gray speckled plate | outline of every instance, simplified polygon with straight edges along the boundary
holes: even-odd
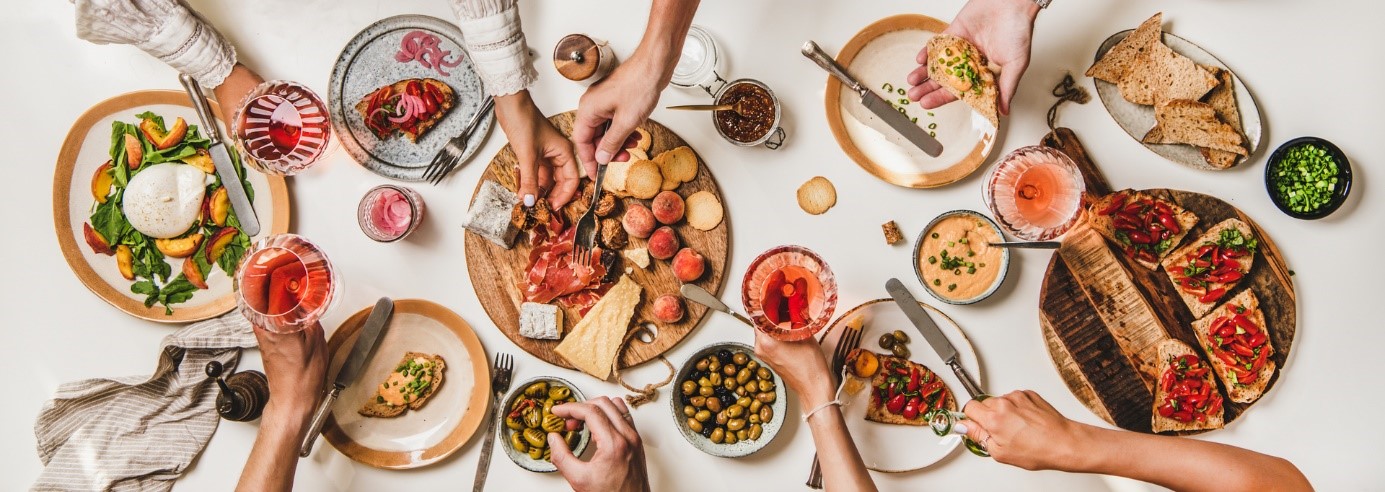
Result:
[[[1094,79],[1097,92],[1104,105],[1115,121],[1138,143],[1155,123],[1153,107],[1135,104],[1123,98],[1116,84]],[[1262,123],[1258,105],[1242,80],[1232,70],[1235,98],[1242,122],[1241,131],[1248,141],[1250,151],[1248,155],[1237,160],[1233,167],[1242,164],[1258,151],[1262,138]],[[1196,147],[1180,144],[1141,144],[1166,159],[1194,168],[1208,170],[1217,170],[1205,161]],[[1175,52],[1187,57],[1200,65],[1213,65],[1230,71],[1229,67],[1214,56],[1192,42],[1165,31],[1162,42]],[[1115,33],[1104,41],[1096,52],[1095,59],[1099,60],[1111,48],[1130,34],[1134,29]]]
[[[510,435],[517,431],[507,428],[502,420],[499,425],[496,446],[502,447],[511,460],[524,469],[535,472],[546,473],[553,472],[557,470],[551,461],[533,459],[526,453],[521,453],[510,444]],[[554,383],[560,384],[570,389],[577,402],[587,401],[585,397],[579,389],[569,381],[561,378],[549,376],[541,376],[526,380],[515,385],[511,391],[506,397],[501,407],[496,409],[497,415],[508,413],[511,406],[527,387],[534,383],[541,382],[548,382],[550,386]],[[580,457],[586,449],[590,442],[590,431],[584,427],[580,431],[577,447],[571,450],[573,454]]]
[[[754,355],[754,347],[745,344],[734,342],[724,342],[710,345],[697,351],[680,369],[675,379],[674,392],[670,400],[671,413],[677,427],[685,439],[696,448],[710,455],[721,457],[742,457],[755,453],[769,444],[779,431],[786,416],[786,390],[782,379],[776,372],[774,376],[776,400],[770,405],[775,415],[768,424],[762,424],[762,434],[759,439],[742,441],[732,444],[723,444],[713,443],[710,439],[692,431],[688,426],[683,411],[681,384],[695,368],[696,361],[723,349],[735,352],[744,352],[764,367],[768,367]]]
[[[344,149],[363,166],[382,176],[405,181],[421,181],[429,163],[446,142],[461,133],[467,122],[479,109],[486,95],[480,79],[462,48],[462,34],[455,24],[435,17],[417,15],[404,15],[383,19],[362,30],[345,46],[332,70],[328,95],[329,112],[338,137]],[[402,134],[382,141],[369,130],[355,107],[360,100],[380,87],[411,78],[435,78],[454,88],[456,104],[441,121],[414,143]],[[445,59],[461,61],[457,66],[442,68],[446,75],[417,61],[399,62],[394,56],[400,52],[403,38],[412,31],[424,31],[439,38],[439,47],[451,53]],[[463,162],[478,150],[493,124],[494,115],[486,115],[469,141]]]

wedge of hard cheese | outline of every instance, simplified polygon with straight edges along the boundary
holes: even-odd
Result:
[[[601,380],[605,380],[610,376],[612,365],[627,332],[636,308],[640,301],[642,289],[638,284],[627,276],[622,276],[620,280],[598,301],[556,348],[555,352],[577,368]]]

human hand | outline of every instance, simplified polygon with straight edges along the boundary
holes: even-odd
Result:
[[[590,461],[583,461],[573,454],[559,433],[549,433],[548,438],[553,463],[575,492],[600,491],[639,492],[650,490],[642,441],[633,424],[629,409],[623,400],[617,397],[600,397],[585,402],[564,404],[553,407],[553,414],[567,419],[567,428],[573,431],[585,424],[598,448]]]
[[[781,341],[760,330],[756,330],[755,350],[756,356],[772,369],[789,387],[797,393],[804,408],[813,408],[834,399],[835,389],[824,357],[818,344],[812,338],[791,342]]]
[[[1034,391],[1026,390],[1012,392],[1003,396],[971,401],[965,406],[967,436],[986,447],[996,461],[1016,466],[1027,470],[1054,469],[1072,470],[1077,468],[1077,459],[1083,455],[1084,443],[1092,427],[1065,418]]]
[[[573,140],[576,144],[579,158],[588,176],[596,176],[596,165],[610,163],[623,148],[624,143],[636,128],[648,118],[658,101],[660,93],[667,84],[671,73],[671,67],[637,51],[630,60],[616,68],[611,75],[591,87],[580,99],[576,118],[573,125]],[[610,127],[602,130],[609,120]]]
[[[524,90],[517,93],[495,98],[497,118],[510,143],[518,162],[519,194],[526,208],[533,206],[537,197],[547,190],[549,203],[554,210],[560,209],[571,200],[578,190],[580,178],[574,159],[571,141],[559,132],[532,101],[528,91]]]
[[[237,63],[221,84],[212,89],[223,120],[229,132],[231,126],[231,122],[245,97],[265,80],[262,77],[244,65]]]
[[[999,112],[1005,115],[1009,114],[1010,102],[1029,63],[1034,20],[1040,8],[1033,0],[969,0],[958,13],[944,33],[961,37],[973,43],[992,62],[1000,67],[997,82],[999,93]],[[909,99],[918,102],[926,109],[932,109],[956,100],[954,96],[928,77],[927,62],[929,58],[926,45],[917,55],[916,62],[921,65],[907,76],[906,81],[912,86],[907,93]]]
[[[325,387],[328,354],[322,326],[317,322],[302,330],[292,333],[275,333],[256,326],[254,332],[259,345],[271,396],[265,407],[263,422],[293,429],[305,425],[314,412]]]

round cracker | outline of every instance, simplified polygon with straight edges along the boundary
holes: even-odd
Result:
[[[648,160],[632,161],[626,173],[624,189],[632,196],[642,199],[651,199],[661,191],[663,177],[658,165]]]
[[[816,176],[803,184],[797,191],[797,198],[799,206],[806,212],[813,215],[819,215],[826,212],[836,204],[837,196],[834,185],[824,177]]]
[[[606,172],[603,178],[602,186],[603,190],[609,192],[621,195],[626,192],[625,185],[626,179],[631,163],[627,162],[610,162],[607,166]]]
[[[690,225],[701,231],[708,231],[717,227],[723,219],[724,212],[722,204],[715,194],[704,190],[692,194],[685,199],[685,217]]]

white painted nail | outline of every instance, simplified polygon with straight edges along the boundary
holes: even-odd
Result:
[[[966,434],[969,430],[965,423],[957,423],[953,428],[954,433],[959,434]]]
[[[534,206],[536,202],[536,197],[532,194],[526,194],[524,197],[524,203],[525,207],[530,207]]]

